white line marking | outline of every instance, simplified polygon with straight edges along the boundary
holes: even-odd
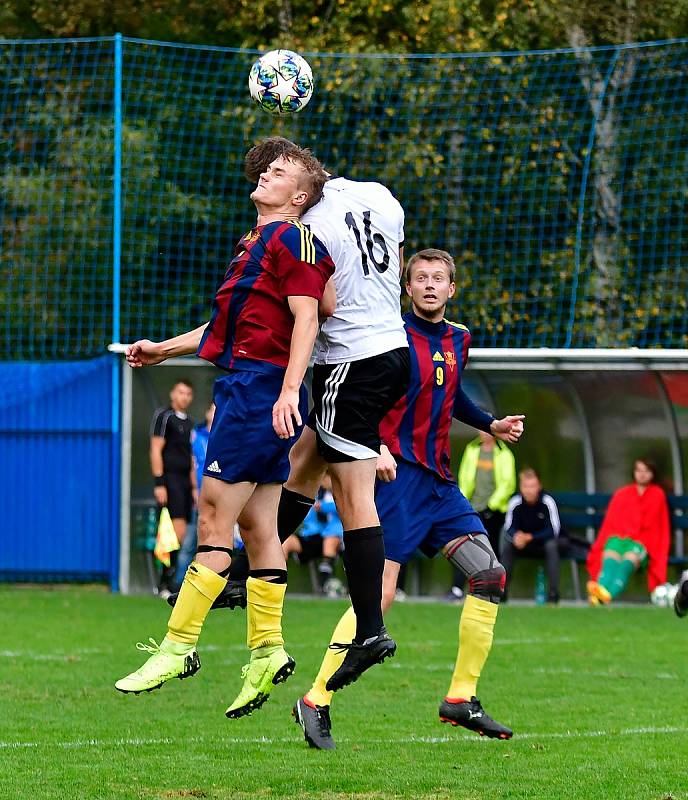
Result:
[[[217,744],[217,739],[205,737],[192,737],[179,740],[168,738],[134,738],[107,740],[97,739],[56,742],[16,742],[0,741],[0,749],[24,749],[43,748],[76,749],[133,746],[176,745],[180,746],[191,743],[208,743]],[[659,727],[647,726],[608,731],[602,730],[588,731],[536,732],[515,733],[513,741],[544,739],[600,738],[605,737],[613,738],[652,735],[672,735],[678,733],[688,733],[688,727],[663,726]],[[426,737],[413,735],[408,737],[377,739],[357,739],[338,738],[337,742],[357,744],[440,744],[460,742],[462,746],[467,743],[473,742],[481,744],[485,742],[486,738],[475,736],[460,736]],[[297,743],[301,740],[297,737],[222,737],[222,743],[239,744],[256,744]]]
[[[117,651],[92,648],[81,648],[68,652],[40,653],[29,651],[0,650],[0,658],[17,659],[23,659],[29,661],[62,661],[71,659],[82,656],[105,656],[110,657]],[[249,653],[248,649],[245,644],[230,644],[223,646],[209,644],[202,647],[202,652],[213,652],[240,651]]]
[[[640,679],[645,680],[649,677],[659,680],[679,680],[679,675],[671,673],[657,673],[651,676],[645,675],[641,676],[639,675],[611,669],[607,670],[592,671],[585,669],[585,676],[590,676],[608,678],[623,678]],[[581,670],[577,670],[567,667],[559,668],[535,668],[532,672],[551,675],[566,674],[581,674]]]
[[[514,645],[518,646],[525,645],[538,645],[542,644],[546,645],[554,643],[572,643],[576,641],[574,638],[566,636],[560,636],[562,637],[532,638],[526,638],[504,639],[498,638],[494,640],[494,645],[505,645],[509,646]]]

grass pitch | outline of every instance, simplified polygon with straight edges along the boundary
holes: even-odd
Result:
[[[398,655],[337,695],[332,708],[336,752],[310,751],[289,713],[294,700],[307,689],[343,603],[289,599],[284,616],[288,648],[297,660],[297,672],[258,713],[237,721],[226,720],[223,712],[240,687],[240,668],[246,659],[243,612],[217,611],[210,614],[200,645],[202,669],[193,679],[172,681],[153,693],[126,697],[113,690],[115,680],[143,663],[134,642],[163,637],[169,607],[154,598],[112,596],[98,589],[35,590],[2,588],[0,596],[0,798],[38,800],[45,798],[261,800],[265,798],[392,800],[398,798],[497,800],[504,798],[603,798],[609,800],[688,798],[688,620],[678,621],[669,610],[626,606],[608,609],[505,606],[500,612],[493,649],[478,690],[486,710],[516,731],[511,742],[488,740],[438,722],[437,707],[447,688],[455,654],[459,608],[440,604],[398,604],[386,619],[399,645]]]

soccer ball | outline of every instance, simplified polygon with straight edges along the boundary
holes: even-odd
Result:
[[[250,71],[248,84],[251,96],[262,109],[274,114],[300,111],[307,105],[313,93],[314,83],[310,65],[302,56],[290,50],[280,49],[267,52],[254,63]]]
[[[343,583],[337,577],[330,577],[325,583],[323,587],[323,592],[327,598],[338,599],[345,597],[347,593]]]
[[[652,604],[661,607],[667,607],[671,605],[678,590],[678,586],[670,583],[665,583],[657,586],[651,593],[650,597]]]

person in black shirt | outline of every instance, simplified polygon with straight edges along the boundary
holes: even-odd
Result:
[[[548,602],[559,602],[559,538],[561,527],[558,510],[554,499],[548,494],[544,493],[539,476],[533,468],[527,468],[519,472],[519,494],[514,495],[508,504],[505,521],[505,537],[501,551],[501,561],[506,571],[506,582],[507,592],[513,573],[514,562],[518,556],[525,555],[545,558],[549,589]]]
[[[186,412],[193,399],[193,388],[190,382],[181,379],[171,389],[169,406],[157,409],[153,416],[150,431],[150,463],[155,486],[154,495],[159,507],[167,506],[179,543],[183,543],[193,507],[198,497],[195,472],[193,468],[191,437],[193,422]],[[166,599],[174,588],[177,550],[171,554],[170,568],[164,566],[158,590],[159,595]]]

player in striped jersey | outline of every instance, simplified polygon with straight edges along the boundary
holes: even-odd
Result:
[[[290,454],[290,475],[282,491],[278,519],[279,536],[283,541],[294,532],[309,511],[326,469],[331,474],[336,505],[343,525],[344,561],[352,603],[356,610],[356,631],[340,669],[330,679],[336,689],[355,681],[363,671],[394,654],[396,645],[385,629],[381,607],[384,543],[374,498],[376,460],[380,451],[379,425],[382,418],[407,389],[409,369],[408,348],[400,311],[400,270],[403,260],[404,210],[390,191],[380,183],[331,178],[324,187],[323,199],[307,212],[302,220],[326,246],[335,263],[336,306],[333,314],[322,324],[316,345],[312,387],[313,409],[306,427]],[[277,152],[288,155],[295,144],[275,136],[256,145],[245,157],[245,173],[251,180]]]
[[[304,151],[291,151],[288,158],[275,158],[260,175],[251,197],[259,214],[256,227],[239,241],[231,263],[217,293],[210,323],[162,343],[141,340],[127,349],[127,360],[133,367],[159,363],[169,357],[194,352],[228,372],[214,386],[215,416],[208,443],[199,507],[197,556],[187,571],[162,643],[138,646],[151,654],[142,668],[116,682],[118,691],[136,693],[153,690],[172,678],[192,676],[200,667],[196,646],[208,610],[225,587],[232,554],[232,532],[238,520],[252,567],[247,582],[247,640],[252,657],[244,672],[244,686],[225,714],[233,719],[250,713],[264,703],[275,685],[293,673],[294,662],[284,649],[281,621],[287,574],[284,556],[277,535],[277,511],[281,489],[289,470],[288,450],[298,434],[307,408],[302,382],[317,334],[319,306],[335,267],[323,244],[298,221],[303,212],[320,198],[326,176],[319,162]]]
[[[412,300],[412,310],[404,318],[411,359],[411,376],[408,391],[383,420],[380,433],[384,446],[377,465],[378,481],[376,504],[384,532],[386,556],[383,590],[383,608],[392,605],[401,565],[407,563],[418,548],[430,556],[440,551],[467,575],[469,587],[460,622],[458,655],[449,690],[440,707],[440,719],[493,738],[510,739],[511,731],[487,715],[475,695],[477,682],[491,646],[498,605],[504,589],[505,571],[495,556],[480,517],[461,493],[450,470],[449,432],[453,417],[507,442],[516,443],[523,432],[523,415],[511,415],[498,420],[476,407],[461,387],[461,375],[467,363],[470,340],[469,329],[443,319],[448,299],[454,294],[454,262],[446,251],[431,249],[419,252],[410,259],[407,268],[407,291]],[[326,684],[342,660],[341,650],[351,638],[355,627],[354,612],[351,608],[341,618],[312,689],[296,703],[293,712],[311,746],[322,749],[332,749],[329,709],[333,695]]]

